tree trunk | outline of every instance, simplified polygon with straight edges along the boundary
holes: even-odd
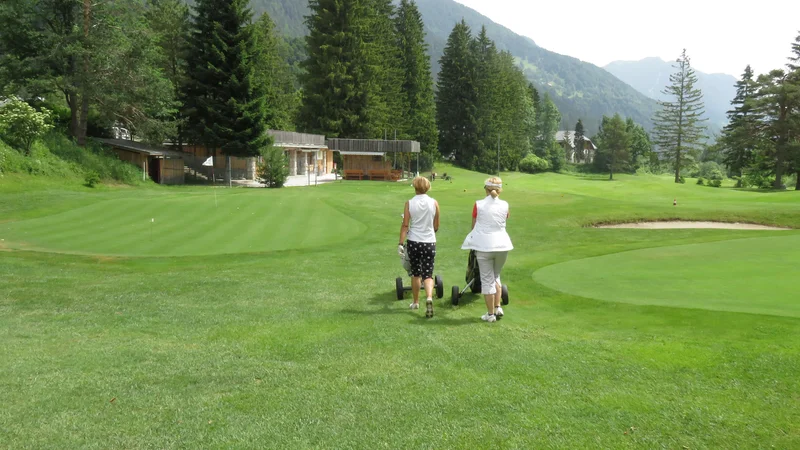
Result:
[[[231,157],[228,155],[226,155],[226,164],[225,173],[224,177],[225,177],[224,181],[228,183],[230,188],[232,186],[231,167]]]
[[[73,94],[65,93],[66,100],[69,107],[71,116],[70,119],[69,132],[72,137],[77,137],[79,125],[79,110],[78,106],[77,97]]]
[[[800,192],[800,171],[799,169],[796,173],[796,178],[797,178],[795,190],[796,192]]]
[[[85,146],[88,124],[88,118],[89,102],[88,95],[88,75],[89,67],[88,44],[89,31],[91,24],[91,0],[83,0],[83,19],[84,51],[82,72],[81,77],[81,109],[80,118],[76,135],[78,146]]]

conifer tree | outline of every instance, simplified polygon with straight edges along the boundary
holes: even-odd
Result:
[[[302,64],[305,71],[301,78],[303,97],[298,126],[305,131],[322,134],[331,137],[366,138],[371,135],[370,118],[370,94],[374,94],[374,87],[369,86],[370,76],[366,45],[369,13],[364,2],[357,0],[310,0],[309,5],[311,13],[306,19],[309,32],[306,38],[308,57]]]
[[[736,96],[731,102],[733,109],[727,112],[729,123],[724,127],[721,142],[724,146],[725,151],[724,162],[732,172],[742,175],[743,170],[750,166],[754,161],[754,154],[760,140],[760,134],[759,130],[761,119],[754,105],[757,91],[757,85],[753,77],[753,71],[748,64],[740,80],[736,84]]]
[[[774,173],[775,177],[773,187],[779,189],[783,187],[783,176],[794,167],[795,142],[796,136],[792,133],[797,131],[796,122],[800,106],[800,84],[794,82],[793,72],[788,73],[781,69],[777,69],[758,77],[758,92],[755,104],[758,111],[763,117],[762,128],[764,138],[770,141],[770,145],[764,145],[756,159],[761,159],[764,168]]]
[[[255,41],[251,24],[252,14],[247,7],[247,0],[199,0],[196,5],[196,11],[190,43],[191,47],[187,70],[188,78],[185,93],[189,126],[192,130],[194,141],[212,149],[220,149],[226,156],[251,157],[257,156],[268,143],[265,124],[266,110],[264,87],[254,82],[254,63],[253,58]],[[230,169],[230,158],[226,158],[226,165]],[[230,170],[225,173],[228,179]]]
[[[538,157],[548,159],[555,171],[559,170],[563,163],[563,147],[561,153],[554,147],[558,146],[555,141],[556,134],[561,122],[561,115],[547,91],[541,101],[541,108],[538,117],[538,122],[537,130],[539,135],[534,150]]]
[[[575,162],[579,163],[585,160],[586,157],[585,152],[585,129],[583,123],[581,119],[579,119],[575,126],[574,144],[575,146]]]
[[[670,85],[662,92],[672,100],[659,102],[661,110],[657,112],[654,119],[655,125],[655,141],[674,169],[676,184],[681,180],[681,170],[692,162],[704,136],[703,116],[704,110],[702,92],[696,87],[697,77],[690,63],[690,59],[684,50],[674,66],[677,71],[670,76]]]
[[[471,168],[477,153],[478,146],[477,111],[477,95],[475,75],[475,61],[471,46],[471,32],[465,21],[461,20],[454,28],[449,37],[440,63],[441,67],[438,78],[438,94],[436,99],[437,119],[440,135],[439,143],[440,153],[446,157],[452,156],[456,163],[464,167]]]
[[[608,170],[610,174],[610,180],[613,180],[613,175],[627,169],[630,162],[630,151],[629,153],[630,139],[626,123],[618,113],[611,117],[603,116],[599,133],[595,138],[599,146],[598,154],[595,159],[595,166],[600,170]]]
[[[254,25],[254,35],[256,43],[254,56],[254,82],[258,83],[264,91],[266,102],[269,106],[265,119],[267,129],[284,130],[293,130],[299,101],[290,67],[287,61],[287,54],[288,50],[285,43],[277,33],[275,26],[268,14],[264,12]]]
[[[424,26],[420,12],[413,0],[401,0],[400,6],[397,11],[396,26],[401,58],[401,66],[403,70],[402,93],[405,99],[404,106],[404,114],[407,124],[407,135],[412,139],[419,141],[421,145],[421,150],[430,163],[437,158],[438,152],[438,131],[436,121],[436,109],[431,71],[430,60],[427,54],[428,48],[425,38]]]

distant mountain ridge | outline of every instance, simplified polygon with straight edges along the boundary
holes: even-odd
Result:
[[[619,113],[634,120],[649,129],[657,104],[653,100],[597,66],[541,48],[530,38],[521,36],[487,18],[476,11],[452,0],[416,0],[425,25],[434,75],[438,72],[439,66],[438,62],[443,52],[448,36],[457,22],[463,18],[476,34],[484,24],[490,38],[495,41],[499,49],[510,51],[515,57],[528,78],[542,91],[549,92],[563,115],[562,128],[572,129],[579,118],[583,120],[589,136],[596,132],[603,114],[610,115]],[[257,16],[265,12],[269,14],[281,32],[290,37],[299,37],[307,32],[303,19],[309,12],[306,0],[250,0],[251,8]],[[189,4],[193,0],[184,0]]]
[[[672,64],[657,57],[651,57],[636,61],[615,61],[603,67],[607,71],[645,95],[656,100],[666,100],[667,98],[662,92],[669,83],[669,76],[676,71]],[[709,120],[709,131],[718,131],[727,124],[727,117],[726,113],[731,107],[730,102],[736,95],[735,84],[738,78],[727,74],[707,74],[696,70],[698,80],[697,87],[703,92],[706,112],[706,116]]]

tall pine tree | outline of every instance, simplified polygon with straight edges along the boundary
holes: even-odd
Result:
[[[192,129],[194,141],[212,149],[220,149],[226,156],[226,167],[230,168],[230,156],[245,157],[256,157],[268,144],[265,122],[266,114],[265,94],[262,85],[254,82],[254,29],[251,25],[252,13],[247,7],[247,0],[199,0],[196,5],[196,11],[190,43],[191,47],[187,71],[188,77],[185,95],[187,106],[188,125]],[[225,175],[229,179],[230,169]]]
[[[264,119],[267,129],[286,130],[293,130],[299,103],[299,99],[294,84],[294,76],[287,61],[288,48],[286,44],[276,31],[275,26],[268,14],[264,12],[254,25],[254,34],[256,42],[254,56],[254,79],[264,91],[267,104],[270,106]]]
[[[370,137],[370,93],[374,91],[374,87],[369,86],[370,76],[366,45],[369,13],[361,0],[310,0],[309,5],[311,13],[305,20],[310,32],[306,38],[308,57],[303,63],[304,73],[301,78],[303,89],[303,98],[298,124],[302,130],[334,137],[363,138]]]
[[[703,115],[704,109],[702,92],[696,87],[697,77],[690,63],[690,59],[684,50],[673,67],[678,70],[670,76],[670,85],[662,92],[672,100],[660,102],[661,110],[657,112],[654,119],[655,125],[655,142],[674,169],[676,184],[681,178],[681,170],[693,161],[704,137]]]
[[[732,172],[742,175],[744,170],[754,163],[754,154],[761,138],[760,131],[761,118],[754,104],[757,92],[757,85],[753,77],[753,71],[748,64],[740,80],[736,84],[737,94],[731,103],[734,108],[727,113],[729,122],[724,128],[721,143],[724,147],[724,162]]]
[[[455,162],[463,167],[471,168],[478,151],[477,96],[475,73],[475,60],[471,47],[471,30],[463,20],[454,27],[449,37],[442,57],[440,61],[441,69],[438,76],[437,119],[440,135],[439,143],[440,153],[446,157],[453,157]]]
[[[438,156],[438,131],[436,123],[436,109],[431,71],[430,60],[427,54],[428,48],[425,38],[424,26],[420,12],[413,0],[401,0],[396,19],[396,27],[399,44],[403,72],[402,93],[405,97],[404,108],[404,113],[407,123],[407,135],[412,139],[419,141],[424,156],[423,160],[427,159],[430,165]]]
[[[796,134],[793,140],[793,132],[797,131],[795,124],[800,106],[800,83],[794,83],[792,72],[788,73],[781,69],[777,69],[758,77],[759,88],[755,104],[759,112],[763,116],[762,125],[765,139],[771,141],[771,145],[764,146],[757,158],[761,160],[763,164],[762,169],[770,170],[776,176],[772,187],[779,189],[783,187],[783,178],[787,172],[793,168]]]
[[[598,144],[598,154],[595,159],[595,166],[600,170],[608,170],[610,174],[610,180],[613,180],[614,173],[618,173],[628,169],[630,162],[630,154],[629,150],[630,142],[630,138],[627,125],[625,121],[618,113],[611,117],[603,116],[600,130],[598,134],[595,138]]]
[[[581,119],[579,119],[575,126],[574,144],[575,146],[575,162],[580,163],[586,160],[585,147],[585,129],[583,123]]]

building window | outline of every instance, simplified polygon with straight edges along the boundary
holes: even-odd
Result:
[[[383,160],[383,156],[379,155],[373,155],[372,160],[374,162],[382,162]]]

